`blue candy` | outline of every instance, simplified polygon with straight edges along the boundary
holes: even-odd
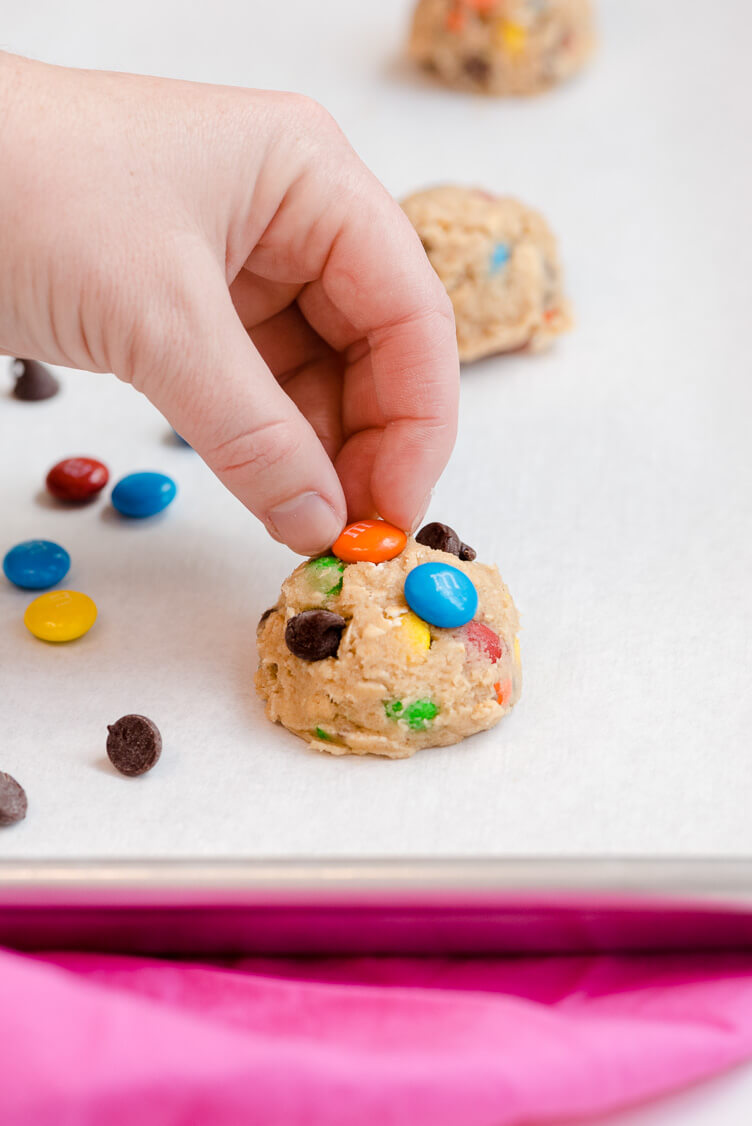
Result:
[[[503,243],[498,243],[493,248],[490,259],[489,270],[492,274],[498,272],[506,263],[510,257],[510,251],[508,246]]]
[[[168,476],[155,472],[138,472],[126,476],[120,479],[112,491],[111,500],[114,507],[123,515],[133,518],[143,518],[151,516],[165,509],[173,500],[177,491],[176,483]]]
[[[409,607],[418,617],[435,626],[449,628],[459,627],[472,619],[478,607],[478,596],[474,584],[464,573],[456,568],[441,562],[428,562],[415,567],[406,577],[404,588],[405,598]]]
[[[68,552],[54,542],[42,540],[30,540],[18,544],[9,550],[3,560],[3,570],[10,582],[23,589],[36,590],[44,590],[50,588],[63,579],[69,570],[71,561]]]
[[[193,449],[188,442],[178,431],[173,428],[173,434],[178,444],[185,446],[191,449]]]

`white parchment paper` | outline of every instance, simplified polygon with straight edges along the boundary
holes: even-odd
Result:
[[[74,558],[67,586],[92,595],[101,615],[92,633],[75,644],[53,648],[30,637],[21,621],[30,596],[0,582],[0,766],[26,785],[29,819],[0,838],[1,857],[205,857],[748,853],[752,845],[749,797],[752,780],[752,531],[752,372],[749,358],[752,131],[748,72],[751,11],[729,0],[715,5],[709,35],[706,6],[671,0],[603,3],[601,52],[581,80],[537,100],[497,102],[452,94],[414,76],[398,59],[409,5],[398,0],[239,5],[231,0],[110,6],[82,0],[59,5],[47,0],[8,11],[3,22],[3,46],[62,63],[155,72],[203,80],[305,90],[328,105],[363,156],[396,195],[436,181],[475,182],[513,193],[543,209],[559,234],[578,327],[547,356],[498,358],[465,370],[459,443],[427,517],[449,522],[487,560],[497,561],[523,615],[524,697],[512,716],[488,734],[402,762],[316,756],[286,732],[267,723],[252,690],[255,623],[295,561],[219,485],[193,452],[173,444],[167,424],[145,400],[110,377],[63,372],[64,394],[45,403],[20,404],[7,395],[12,382],[0,366],[0,552],[30,536],[57,539]],[[119,520],[105,501],[73,513],[49,504],[41,488],[49,465],[71,453],[101,457],[114,475],[151,467],[175,476],[180,496],[164,516],[139,523]],[[130,710],[148,714],[161,726],[165,747],[157,769],[136,781],[116,776],[105,756],[106,724]]]

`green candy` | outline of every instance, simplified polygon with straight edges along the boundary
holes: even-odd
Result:
[[[319,740],[328,741],[332,741],[333,737],[326,732],[320,727],[316,726],[314,733]]]
[[[408,724],[411,730],[423,730],[432,722],[439,711],[439,706],[429,699],[421,699],[413,702],[406,707],[401,700],[385,701],[384,706],[387,717],[396,720],[401,719]]]
[[[332,555],[327,555],[309,561],[306,565],[306,575],[309,582],[315,589],[326,596],[333,596],[339,594],[342,588],[342,575],[344,571],[344,563]]]
[[[409,726],[413,730],[422,730],[430,724],[438,713],[439,707],[432,701],[428,699],[418,700],[409,705],[405,713],[405,718]]]

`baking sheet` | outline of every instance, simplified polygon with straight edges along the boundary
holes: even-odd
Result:
[[[44,1],[5,13],[4,46],[54,61],[306,91],[328,105],[363,156],[396,195],[438,181],[476,182],[514,193],[545,211],[560,237],[578,328],[547,356],[498,358],[465,370],[459,444],[427,517],[453,523],[484,559],[497,561],[523,615],[524,698],[493,732],[403,761],[321,757],[266,720],[252,690],[255,622],[295,560],[226,494],[192,451],[174,445],[167,424],[143,398],[109,377],[63,372],[64,394],[45,403],[22,404],[3,394],[11,379],[0,375],[0,548],[36,536],[60,541],[74,558],[67,584],[97,601],[101,619],[86,638],[58,649],[35,641],[21,623],[29,595],[0,584],[0,768],[18,776],[29,792],[30,816],[0,838],[0,856],[10,858],[208,858],[748,855],[752,846],[748,805],[752,711],[750,698],[752,454],[749,436],[752,384],[745,331],[749,318],[751,119],[747,54],[752,12],[731,0],[714,5],[712,35],[700,3],[601,3],[601,53],[581,80],[540,100],[500,103],[450,94],[411,74],[398,58],[409,5],[399,0],[238,5],[228,0],[183,5],[135,1],[122,10],[78,0],[62,6]],[[124,524],[104,502],[72,513],[50,505],[41,491],[45,471],[57,458],[79,452],[103,458],[114,475],[149,467],[174,475],[180,496],[163,518]],[[106,725],[129,710],[149,714],[161,727],[166,746],[157,770],[136,781],[117,777],[104,756]]]

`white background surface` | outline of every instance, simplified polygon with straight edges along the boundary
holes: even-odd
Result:
[[[101,618],[85,640],[59,649],[36,642],[20,622],[30,596],[0,585],[1,768],[19,777],[30,794],[29,818],[0,840],[3,857],[568,854],[749,854],[752,843],[749,807],[752,465],[749,436],[752,384],[748,351],[752,114],[747,70],[752,13],[742,4],[638,0],[602,3],[602,51],[581,81],[532,102],[490,102],[435,89],[399,61],[408,7],[406,0],[288,0],[284,5],[230,0],[37,3],[3,11],[2,46],[52,61],[304,91],[327,104],[363,157],[396,195],[437,181],[473,182],[513,193],[544,210],[559,235],[578,326],[548,357],[502,357],[465,371],[460,442],[428,517],[448,521],[488,560],[497,560],[523,614],[524,696],[515,714],[488,735],[403,762],[317,757],[291,736],[266,724],[251,689],[255,623],[294,561],[220,488],[194,454],[171,443],[167,426],[145,400],[108,378],[64,372],[64,394],[48,403],[22,404],[0,395],[0,551],[32,535],[60,541],[74,556],[68,586],[95,597]],[[102,502],[82,511],[60,511],[39,495],[47,467],[74,452],[100,456],[117,476],[142,467],[165,470],[179,481],[179,498],[162,519],[124,524]],[[115,776],[104,755],[106,724],[129,710],[149,713],[164,731],[164,757],[151,775],[132,781]],[[751,1086],[745,1071],[662,1108],[618,1119],[625,1126],[662,1122],[742,1122]]]

